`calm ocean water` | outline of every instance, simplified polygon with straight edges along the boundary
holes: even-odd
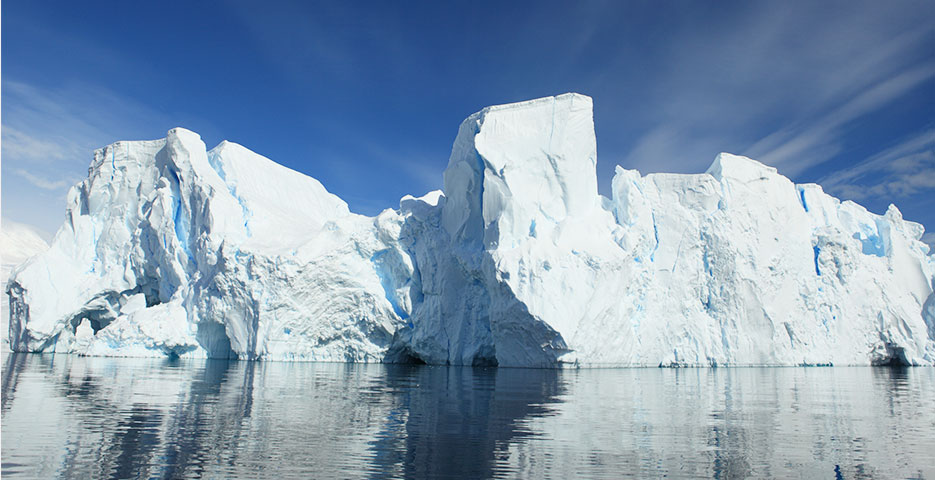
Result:
[[[2,477],[17,478],[571,478],[671,477],[758,478],[935,478],[935,368],[776,368],[545,370],[446,367],[84,358],[48,355],[7,355],[2,362]]]

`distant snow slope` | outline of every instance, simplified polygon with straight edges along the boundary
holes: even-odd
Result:
[[[706,172],[694,175],[650,174],[617,168],[610,199],[598,195],[592,101],[584,95],[569,94],[483,109],[462,122],[444,176],[444,191],[402,198],[398,210],[387,209],[375,218],[357,215],[316,181],[228,141],[209,151],[194,132],[174,128],[163,141],[119,142],[97,151],[87,179],[70,190],[65,223],[47,252],[26,262],[10,283],[13,347],[20,351],[58,351],[91,355],[221,357],[225,358],[523,366],[606,366],[935,364],[935,259],[921,239],[923,226],[904,220],[894,205],[882,216],[825,194],[817,184],[796,185],[772,168],[745,157],[721,153]]]
[[[49,246],[36,230],[29,226],[2,218],[0,222],[0,275],[5,292],[7,281],[14,268],[32,256],[44,252]],[[8,296],[4,295],[0,304],[0,332],[2,332],[2,343],[7,344],[9,325],[9,301]]]

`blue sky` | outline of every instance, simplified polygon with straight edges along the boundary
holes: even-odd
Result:
[[[879,214],[894,202],[907,218],[935,228],[935,2],[435,2],[54,2],[17,0],[2,3],[2,216],[51,233],[62,223],[66,188],[85,176],[93,149],[118,140],[159,138],[176,125],[199,131],[209,148],[226,138],[318,179],[359,213],[372,214],[397,205],[399,197],[440,188],[451,145],[461,119],[485,106],[574,91],[594,97],[600,190],[607,195],[615,164],[645,172],[702,172],[721,150],[751,156],[772,165],[797,182],[819,182],[837,197],[856,200]]]

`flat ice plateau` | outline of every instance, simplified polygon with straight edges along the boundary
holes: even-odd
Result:
[[[610,199],[598,195],[592,99],[576,93],[486,108],[462,122],[444,176],[444,190],[404,199],[375,217],[358,216],[317,181],[227,141],[209,151],[196,133],[176,127],[163,140],[118,142],[96,151],[87,179],[69,190],[66,220],[48,249],[16,268],[9,281],[11,347],[17,351],[49,351],[108,356],[169,356],[311,361],[387,362],[544,367],[573,366],[650,366],[935,364],[935,258],[921,241],[923,226],[904,220],[894,205],[881,217],[852,202],[835,200],[815,184],[796,185],[772,168],[745,157],[721,153],[704,174],[645,174],[617,167]]]

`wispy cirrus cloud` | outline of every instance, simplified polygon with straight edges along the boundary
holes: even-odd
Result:
[[[36,138],[29,134],[9,125],[3,125],[2,132],[2,136],[3,150],[5,155],[9,155],[15,159],[27,159],[37,161],[61,160],[67,158],[71,153],[72,148],[59,142],[43,139]]]
[[[889,204],[896,204],[906,219],[920,222],[930,229],[921,239],[935,249],[935,232],[932,232],[932,213],[935,209],[935,129],[930,125],[928,129],[905,137],[894,145],[850,166],[833,171],[820,178],[818,182],[831,194],[843,199],[853,200],[881,214]]]
[[[49,178],[37,175],[20,168],[15,170],[14,173],[20,176],[36,187],[46,190],[55,191],[63,191],[78,181],[77,177],[61,178]]]
[[[851,2],[845,10],[829,3],[797,4],[748,3],[718,23],[699,28],[674,29],[667,46],[661,49],[661,72],[647,80],[657,87],[647,95],[653,110],[635,112],[643,121],[642,134],[636,138],[622,164],[645,171],[701,172],[719,150],[745,154],[780,168],[781,173],[795,176],[819,165],[843,151],[852,124],[932,83],[935,78],[935,56],[930,48],[935,40],[935,24],[924,20],[917,8],[891,8],[872,2]]]
[[[935,197],[935,129],[930,129],[911,137],[852,166],[829,174],[819,180],[827,191],[842,197],[860,201],[876,196],[898,199],[924,193]]]
[[[3,82],[2,125],[2,210],[5,218],[33,225],[46,232],[53,232],[61,225],[68,188],[85,176],[94,149],[118,140],[156,138],[172,127],[171,118],[145,105],[100,86],[84,84],[70,84],[48,87],[5,78]]]
[[[630,104],[619,108],[627,117],[637,119],[626,123],[631,140],[620,164],[646,172],[702,172],[720,150],[746,155],[773,166],[797,182],[816,181],[838,198],[857,201],[878,214],[895,202],[906,218],[935,228],[935,167],[932,140],[933,117],[924,108],[935,100],[935,24],[929,20],[935,13],[934,4],[865,2],[860,0],[846,3],[745,3],[706,22],[703,29],[676,23],[654,52],[660,69],[639,72],[654,89],[632,94]],[[925,237],[932,243],[932,232]]]
[[[751,147],[748,154],[768,164],[777,167],[787,174],[796,175],[808,169],[819,165],[839,152],[844,135],[840,130],[843,126],[909,93],[925,82],[935,78],[935,62],[909,68],[866,88],[831,111],[812,120],[805,121],[796,126],[785,128],[766,136]]]

